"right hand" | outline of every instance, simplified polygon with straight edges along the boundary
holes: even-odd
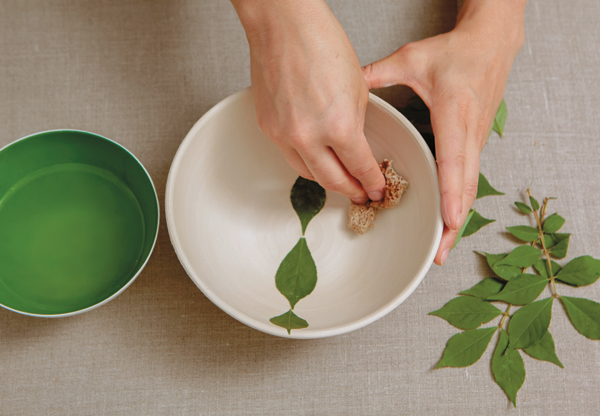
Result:
[[[232,0],[245,29],[250,47],[252,85],[259,127],[278,147],[289,164],[300,176],[316,181],[327,190],[338,192],[358,203],[381,200],[385,181],[363,133],[366,106],[368,101],[368,88],[358,59],[342,27],[322,0],[263,0]]]

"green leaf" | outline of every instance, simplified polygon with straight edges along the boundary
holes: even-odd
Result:
[[[581,256],[572,260],[559,271],[556,275],[556,279],[561,282],[574,286],[583,286],[595,283],[600,275],[600,261],[590,256]]]
[[[551,247],[549,251],[551,255],[557,258],[561,259],[567,256],[570,238],[570,234],[568,234],[567,237],[561,240],[555,245]],[[554,241],[555,240],[557,239],[557,234],[553,234]]]
[[[461,295],[467,295],[476,297],[485,300],[494,295],[500,292],[504,288],[505,283],[499,281],[491,277],[487,277],[475,285],[471,288],[467,290],[460,292]]]
[[[569,239],[571,235],[570,233],[553,233],[552,235],[553,239],[557,242],[560,242],[566,239]]]
[[[302,228],[302,235],[304,235],[309,222],[319,213],[325,204],[326,196],[326,191],[316,182],[306,179],[302,177],[298,177],[292,188],[290,196],[292,205],[298,216],[301,222]]]
[[[474,209],[473,215],[464,231],[462,237],[467,237],[471,235],[480,230],[484,226],[496,221],[497,220],[491,219],[487,219],[482,216],[476,211]]]
[[[505,265],[496,265],[491,268],[497,275],[505,280],[509,281],[514,278],[522,274],[522,269],[518,267]]]
[[[530,196],[529,198],[530,200],[531,206],[533,209],[534,210],[538,211],[540,207],[538,202],[534,197]]]
[[[538,273],[542,276],[548,279],[549,279],[547,261],[544,259],[539,259],[533,266]],[[561,270],[561,266],[557,263],[553,261],[551,261],[552,267],[552,276],[556,276],[557,273]]]
[[[598,303],[588,299],[562,296],[560,298],[574,327],[583,335],[591,339],[596,340],[600,339],[600,303]]]
[[[478,328],[482,324],[488,322],[503,313],[500,310],[490,303],[475,297],[458,297],[451,300],[441,308],[428,314],[438,316],[444,319],[449,323],[460,329],[465,329],[465,330]]]
[[[565,219],[558,214],[554,213],[545,220],[543,224],[543,232],[550,234],[557,232],[565,223]]]
[[[486,196],[495,195],[504,195],[504,193],[498,191],[491,186],[489,182],[483,174],[479,173],[478,189],[476,198],[478,199]]]
[[[509,340],[509,349],[526,348],[540,341],[547,331],[550,324],[553,298],[549,297],[532,303],[521,308],[511,317],[508,328]]]
[[[516,201],[514,203],[520,211],[524,214],[530,214],[533,212],[531,208],[526,204],[521,202]]]
[[[539,238],[539,234],[537,228],[532,227],[528,226],[515,226],[511,227],[507,227],[507,229],[512,235],[521,240],[527,242],[533,242]]]
[[[541,252],[534,247],[527,245],[522,245],[517,247],[506,257],[495,263],[495,266],[506,265],[524,268],[532,266],[541,256]]]
[[[466,367],[471,365],[478,361],[485,351],[493,335],[496,331],[497,327],[468,330],[455,335],[447,342],[443,356],[437,367],[437,368],[446,367]]]
[[[552,234],[544,234],[544,247],[545,245],[546,249],[549,249],[553,247],[557,244],[557,242],[554,238]],[[538,245],[541,247],[543,247],[540,241],[538,241]]]
[[[501,136],[503,136],[503,133],[507,116],[507,109],[506,104],[504,100],[502,100],[500,105],[496,113],[493,124],[493,130],[497,132]]]
[[[270,322],[276,325],[287,329],[288,334],[291,334],[291,329],[300,329],[309,327],[308,322],[294,314],[292,310],[290,310],[281,315],[271,318]]]
[[[505,330],[501,329],[499,340],[492,359],[492,372],[497,383],[505,392],[516,408],[516,399],[517,393],[523,384],[525,379],[526,373],[523,360],[518,350],[512,350],[506,351],[509,341],[509,337]]]
[[[533,302],[543,291],[549,281],[548,279],[538,275],[530,274],[523,274],[510,280],[501,292],[488,298],[491,300],[500,300],[517,305],[524,305]]]
[[[316,266],[313,259],[304,237],[301,237],[296,245],[286,256],[278,268],[275,279],[277,288],[288,300],[292,310],[297,302],[311,293],[315,288],[317,281],[317,273]]]
[[[555,344],[552,336],[549,330],[538,343],[524,349],[525,352],[532,357],[543,361],[547,361],[555,364],[562,368],[565,368],[558,358],[555,351]]]
[[[495,274],[506,280],[509,280],[521,274],[523,272],[520,268],[512,266],[506,266],[502,265],[498,266],[494,265],[501,260],[507,257],[507,253],[499,254],[493,254],[482,252],[486,257],[489,266]]]
[[[457,235],[453,246],[452,249],[454,249],[462,237],[465,231],[475,212],[475,210],[471,209],[465,220],[465,221],[462,226]]]

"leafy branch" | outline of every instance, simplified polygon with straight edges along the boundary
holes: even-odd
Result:
[[[455,335],[448,341],[442,357],[437,367],[467,367],[478,361],[486,350],[494,334],[499,331],[498,342],[492,357],[491,366],[495,381],[505,392],[515,407],[518,392],[525,380],[525,369],[521,351],[537,359],[550,362],[564,368],[555,351],[555,344],[549,329],[554,299],[559,299],[565,307],[568,317],[577,331],[588,338],[595,340],[600,339],[600,303],[588,299],[564,296],[559,294],[557,283],[578,287],[595,283],[600,276],[600,261],[590,256],[582,256],[572,259],[563,267],[553,260],[566,258],[571,234],[559,232],[566,220],[556,213],[547,216],[546,212],[551,198],[545,198],[541,206],[528,189],[527,194],[530,203],[514,202],[520,213],[534,216],[536,227],[521,225],[507,227],[508,232],[526,244],[518,246],[509,253],[493,254],[482,252],[494,276],[487,277],[431,314],[442,318],[452,325],[465,331]],[[501,316],[499,323],[491,327],[479,328],[490,321]],[[547,285],[550,289],[552,296],[538,300]],[[495,304],[499,302],[508,305],[503,313]],[[511,314],[513,306],[521,306],[516,312]]]

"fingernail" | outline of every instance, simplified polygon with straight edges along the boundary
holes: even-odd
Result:
[[[356,203],[358,204],[362,204],[368,201],[368,198],[364,196],[362,197],[352,197],[351,200]]]
[[[444,219],[449,228],[453,230],[458,230],[459,228],[460,217],[462,212],[462,207],[457,204],[450,204],[450,208],[448,202],[444,200]]]
[[[383,193],[379,191],[373,191],[368,194],[370,200],[371,199],[373,201],[380,201],[383,197]]]
[[[442,266],[446,261],[449,254],[450,249],[447,248],[447,250],[446,248],[442,254],[441,261]]]

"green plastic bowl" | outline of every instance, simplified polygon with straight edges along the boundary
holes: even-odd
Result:
[[[140,162],[122,146],[99,135],[75,130],[57,130],[34,134],[13,142],[0,150],[0,306],[22,314],[47,317],[67,316],[87,311],[108,302],[126,289],[140,273],[150,256],[157,237],[159,221],[159,204],[154,186],[149,175]]]

